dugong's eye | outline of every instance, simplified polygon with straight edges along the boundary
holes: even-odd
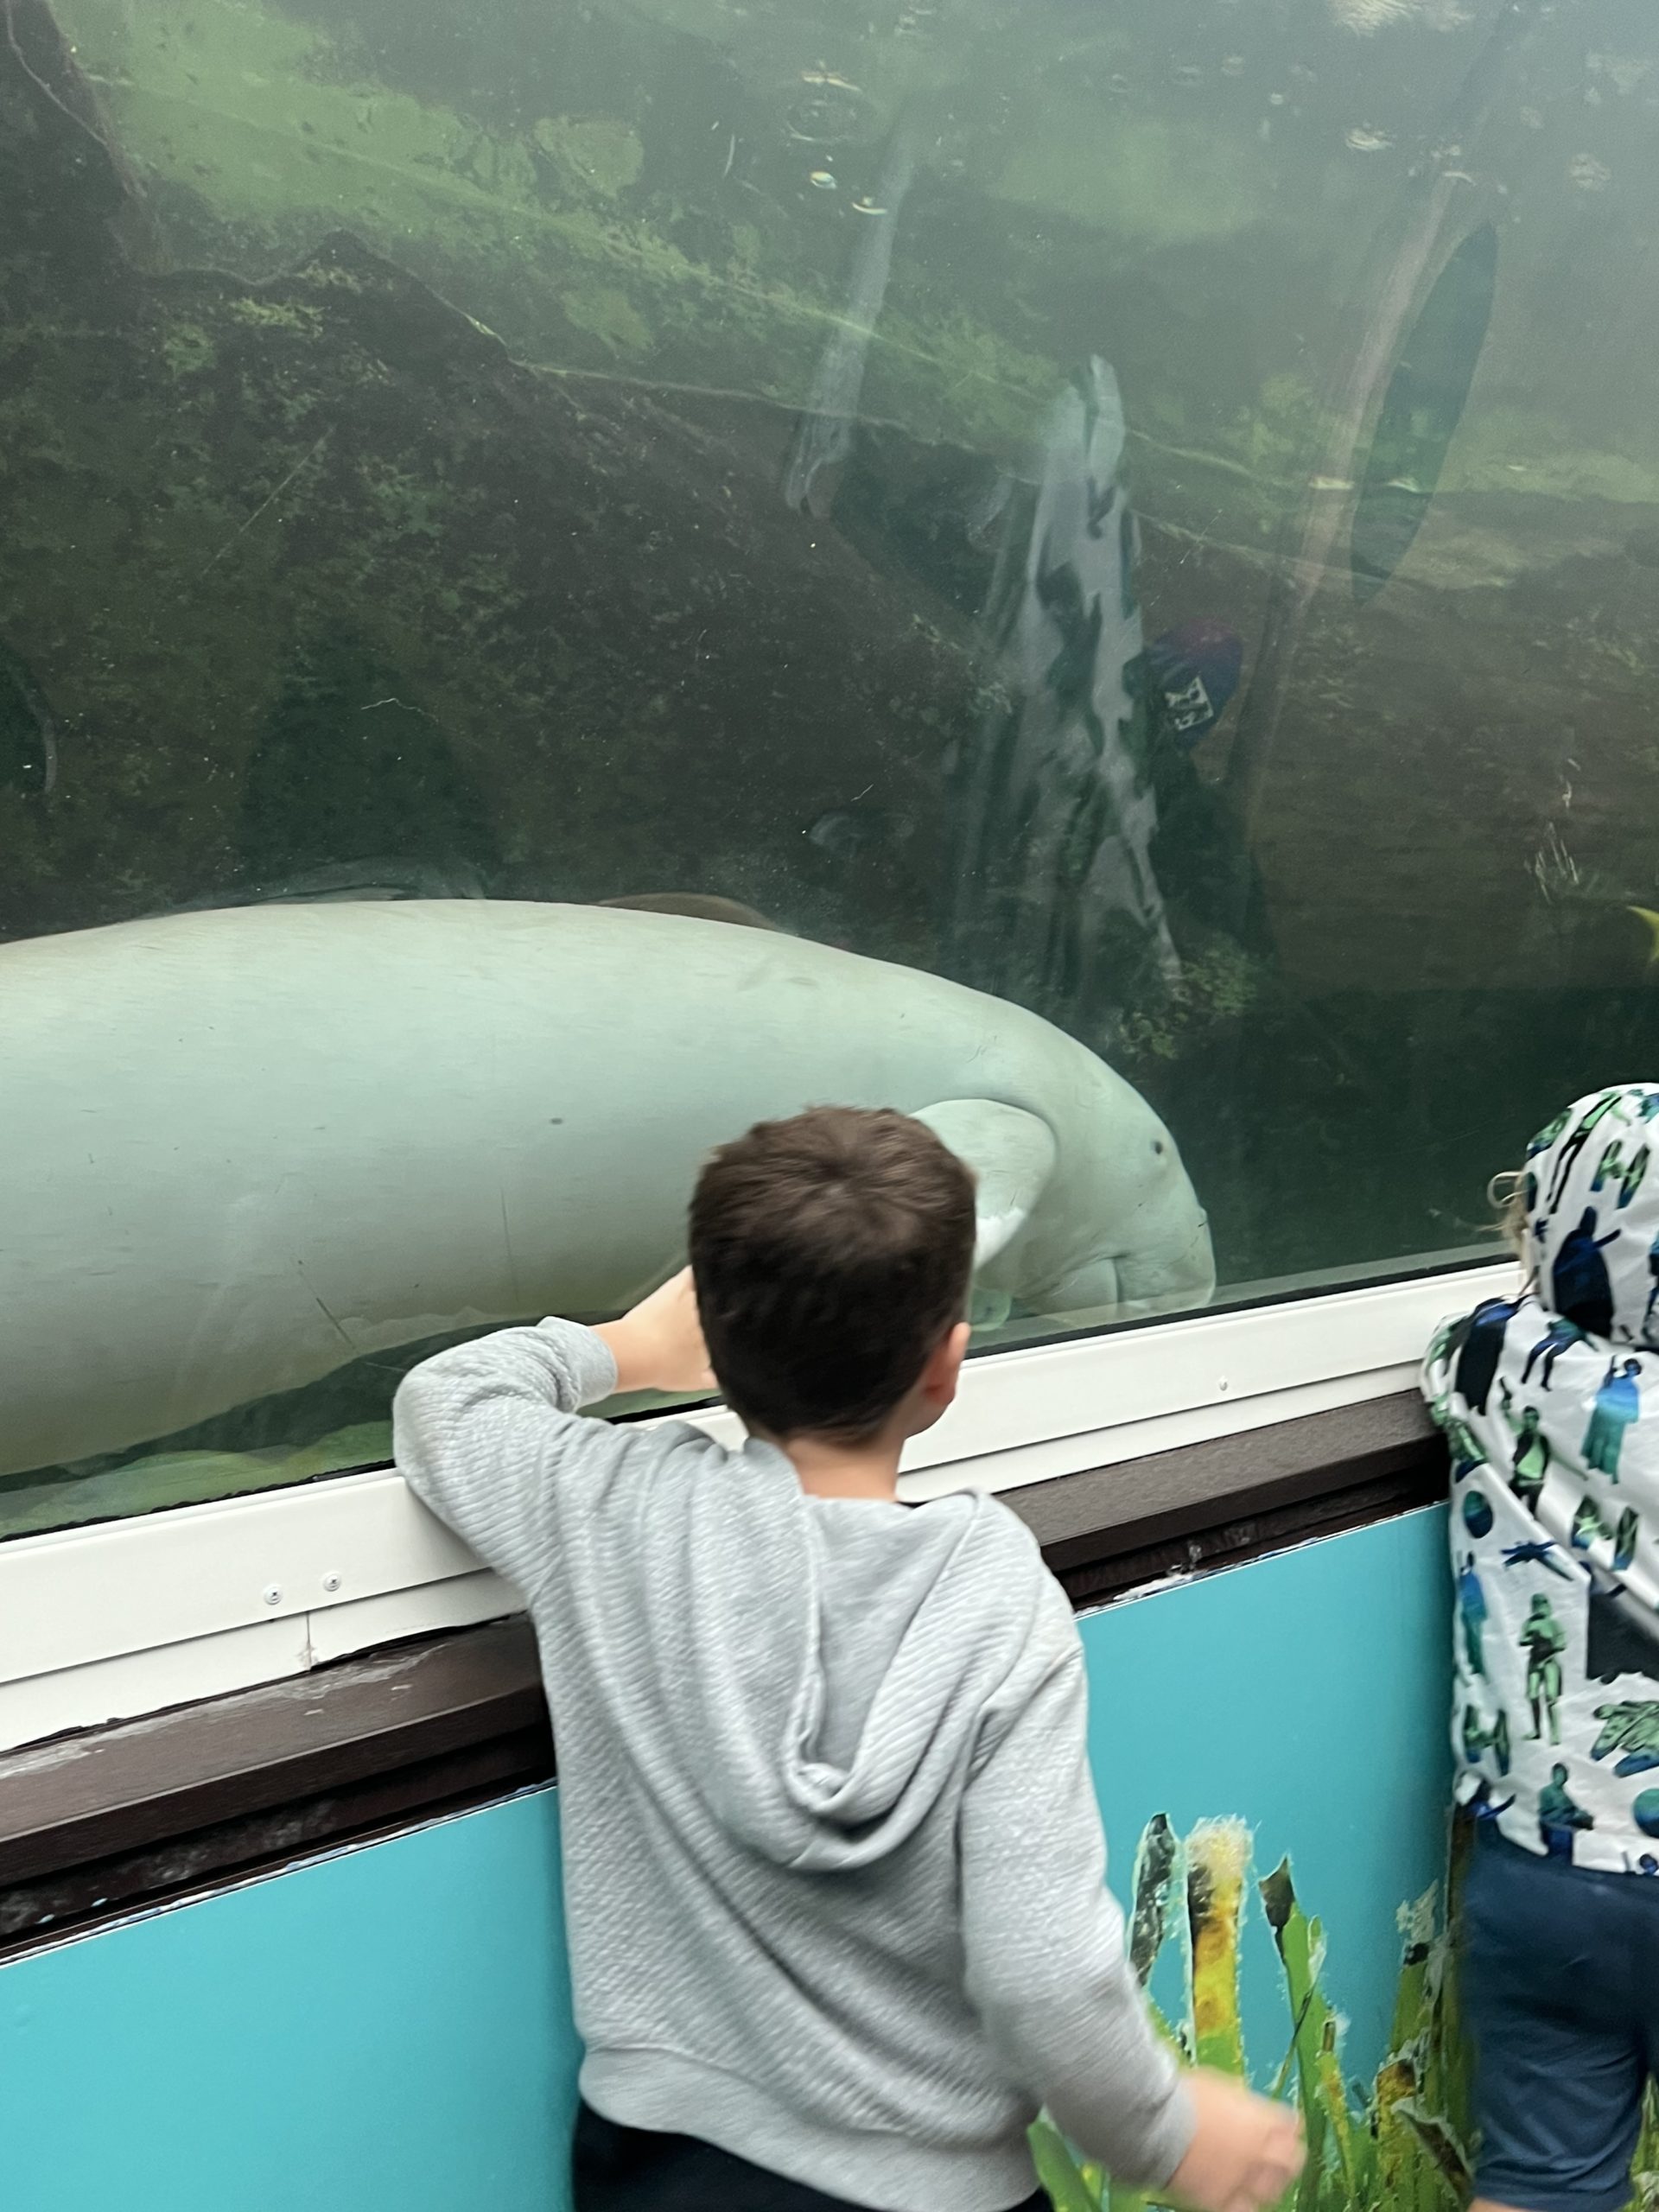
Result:
[[[1154,1141],[1153,1149],[1155,1155],[1160,1157],[1165,1156],[1166,1150],[1166,1146],[1161,1138]]]

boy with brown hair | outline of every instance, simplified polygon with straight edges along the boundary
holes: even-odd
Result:
[[[964,1350],[976,1216],[969,1174],[924,1125],[898,1113],[824,1108],[750,1130],[705,1167],[690,1208],[690,1268],[614,1324],[510,1329],[442,1353],[409,1376],[396,1402],[396,1457],[415,1491],[522,1592],[535,1621],[557,1742],[566,1907],[576,2022],[586,2048],[574,2163],[576,2212],[694,2206],[701,2212],[997,2212],[1038,2205],[1026,2132],[1039,2107],[1116,2177],[1211,2212],[1252,2212],[1279,2196],[1302,2162],[1293,2116],[1219,2076],[1181,2072],[1156,2039],[1126,1954],[1087,1763],[1083,1654],[1070,1607],[1022,1523],[989,1497],[962,1492],[910,1510],[895,1496],[899,1452],[951,1402]],[[685,1424],[611,1427],[577,1410],[618,1390],[705,1389],[715,1379],[750,1433],[735,1452]]]

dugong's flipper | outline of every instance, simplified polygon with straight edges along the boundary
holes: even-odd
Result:
[[[716,894],[666,893],[620,896],[599,902],[606,907],[677,915],[690,918],[712,920],[782,934],[779,925],[751,906]]]
[[[976,1175],[976,1272],[995,1258],[1025,1225],[1055,1166],[1058,1148],[1047,1122],[1024,1110],[986,1099],[956,1099],[920,1109],[916,1115]]]

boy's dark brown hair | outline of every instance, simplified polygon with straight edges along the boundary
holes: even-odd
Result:
[[[975,1237],[974,1185],[968,1170],[924,1124],[896,1111],[825,1107],[760,1125],[716,1152],[701,1173],[690,1209],[690,1253],[710,1363],[729,1403],[747,1425],[779,1438],[810,1432],[852,1443],[873,1435],[916,1382],[931,1353],[966,1311]]]

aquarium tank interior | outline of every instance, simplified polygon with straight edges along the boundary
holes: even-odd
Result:
[[[0,1090],[9,1143],[0,1189],[0,1534],[15,1535],[384,1462],[391,1389],[422,1351],[559,1297],[595,1316],[674,1262],[690,1164],[649,1222],[631,1169],[683,1121],[697,1150],[766,1108],[956,1100],[942,1135],[1007,1116],[1027,1192],[1077,1167],[1042,1084],[1095,1099],[1090,1253],[1011,1274],[976,1309],[985,1345],[1416,1273],[1496,1252],[1486,1184],[1567,1099],[1659,1064],[1659,22],[1635,0],[0,0]],[[1155,1150],[1205,1257],[1129,1298],[1121,1153]],[[559,1278],[552,1185],[615,1219]],[[904,1058],[985,1024],[988,1072]],[[765,1065],[759,1091],[708,1071]]]

